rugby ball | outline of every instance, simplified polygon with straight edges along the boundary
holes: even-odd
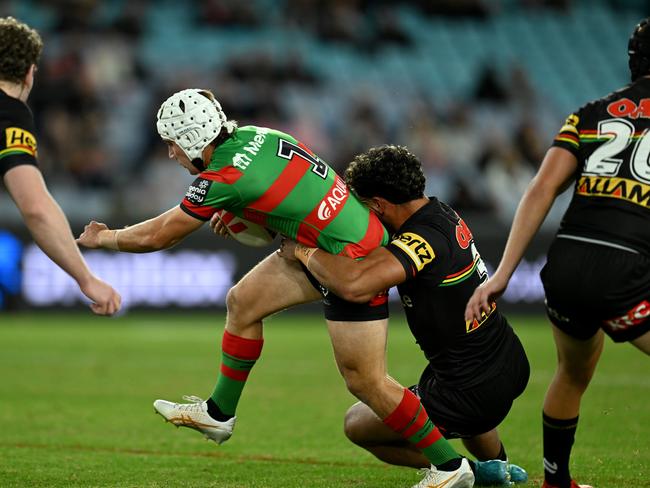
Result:
[[[270,244],[276,236],[275,232],[263,226],[239,217],[232,213],[225,210],[219,210],[216,213],[221,222],[224,224],[230,236],[242,244],[254,247],[261,247]]]

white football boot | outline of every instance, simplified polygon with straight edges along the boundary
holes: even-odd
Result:
[[[424,470],[425,474],[423,480],[419,483],[413,486],[413,488],[473,488],[475,479],[473,472],[466,458],[463,458],[460,467],[454,471],[439,471],[432,464],[431,468]]]
[[[224,422],[221,422],[214,419],[208,414],[207,407],[207,402],[200,398],[195,396],[183,396],[183,399],[191,403],[175,403],[160,399],[155,400],[153,404],[155,411],[168,421],[179,427],[187,427],[203,433],[206,438],[221,444],[230,438],[233,432],[236,416]]]

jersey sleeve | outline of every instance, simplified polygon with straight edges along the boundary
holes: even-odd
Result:
[[[14,167],[25,164],[37,166],[37,144],[33,119],[31,113],[25,104],[17,101],[11,104],[9,110],[3,110],[0,116],[0,176],[4,176],[5,173]]]
[[[556,147],[560,147],[569,151],[578,159],[580,158],[580,153],[581,147],[579,123],[580,125],[580,112],[576,112],[568,116],[564,124],[554,139],[552,146]]]
[[[445,275],[445,267],[448,263],[451,251],[448,239],[433,227],[419,225],[400,230],[400,234],[393,236],[387,248],[398,260],[404,268],[408,280],[414,277],[419,273],[426,271],[429,278],[441,280]]]
[[[199,220],[208,221],[216,211],[224,208],[230,210],[240,205],[242,200],[237,189],[233,186],[213,179],[206,173],[201,173],[189,187],[180,205],[181,209],[191,216]]]

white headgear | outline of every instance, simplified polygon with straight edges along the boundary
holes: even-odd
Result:
[[[209,90],[193,89],[186,89],[172,95],[161,106],[157,114],[157,129],[160,136],[165,140],[175,141],[191,161],[201,157],[203,149],[218,136],[224,126],[228,132],[232,132],[232,128],[227,123],[226,117],[220,105]]]

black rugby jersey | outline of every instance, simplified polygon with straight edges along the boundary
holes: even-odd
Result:
[[[21,101],[8,95],[0,89],[0,177],[13,167],[24,164],[37,165],[36,157],[37,153],[33,116],[27,105]]]
[[[514,333],[494,304],[490,314],[481,321],[466,322],[464,318],[465,306],[476,287],[487,277],[487,271],[474,243],[470,230],[452,208],[432,197],[429,202],[410,217],[396,233],[387,248],[400,261],[406,272],[407,280],[397,286],[410,329],[428,360],[438,381],[458,387],[469,387],[478,384],[485,378],[493,376],[502,370],[514,338]]]
[[[570,115],[552,144],[570,151],[578,159],[579,167],[572,200],[563,218],[558,234],[598,240],[621,245],[650,255],[650,135],[650,78],[641,78],[635,82],[600,99],[587,103],[575,113]]]

